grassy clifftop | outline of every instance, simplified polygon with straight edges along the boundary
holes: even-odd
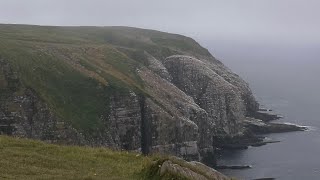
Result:
[[[146,51],[155,57],[162,58],[175,54],[192,54],[196,56],[211,56],[207,50],[203,48],[193,40],[184,36],[165,33],[157,31],[140,29],[125,27],[55,27],[20,25],[0,25],[0,58],[9,62],[17,73],[22,83],[21,88],[31,88],[48,104],[58,117],[69,122],[78,130],[89,131],[99,126],[99,116],[108,112],[108,99],[111,93],[115,91],[119,92],[124,91],[133,90],[140,93],[145,93],[143,83],[135,72],[138,68],[148,64],[144,51]]]
[[[153,156],[142,156],[136,153],[123,151],[124,152],[115,151],[104,148],[95,148],[71,146],[63,146],[48,144],[44,142],[22,139],[18,139],[5,136],[0,136],[0,179],[17,179],[32,180],[36,179],[91,180],[98,180],[102,179],[115,180],[165,180],[169,179],[176,180],[191,180],[201,178],[201,179],[216,180],[214,179],[228,180],[229,178],[209,168],[202,165],[193,165],[181,159],[177,159],[173,157]],[[166,166],[164,162],[172,162],[174,166],[167,166],[165,171],[162,170],[162,166]]]
[[[114,179],[144,179],[144,176],[141,172],[144,168],[149,166],[152,162],[151,158],[141,156],[137,156],[137,154],[124,152],[114,151],[102,148],[91,148],[67,146],[59,146],[36,141],[22,139],[18,139],[2,136],[0,136],[0,179],[23,179],[27,180],[36,179]]]

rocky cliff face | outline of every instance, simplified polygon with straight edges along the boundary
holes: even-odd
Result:
[[[237,87],[227,81],[223,77],[219,75],[205,63],[195,58],[188,56],[172,56],[165,59],[165,64],[173,78],[172,82],[179,88],[193,98],[198,105],[208,113],[208,124],[205,125],[212,134],[230,135],[231,136],[236,135],[242,132],[241,121],[244,117],[245,111],[245,106],[244,102],[241,98],[241,91],[238,90]]]
[[[8,62],[1,58],[0,59],[0,75],[1,79],[0,94],[0,134],[4,134],[47,141],[56,143],[73,144],[83,144],[83,137],[73,128],[64,121],[60,120],[54,114],[45,102],[38,96],[36,92],[29,88],[23,87],[17,74],[11,67]]]
[[[16,74],[5,61],[1,59],[2,91],[1,105],[1,133],[61,143],[86,144],[97,146],[106,146],[118,149],[139,150],[146,153],[153,152],[167,153],[189,159],[209,158],[213,152],[214,136],[232,136],[241,134],[243,130],[241,123],[245,114],[245,104],[238,89],[218,75],[212,70],[206,67],[204,63],[190,56],[171,56],[164,60],[164,65],[153,57],[152,61],[157,61],[163,73],[159,74],[157,69],[142,68],[138,70],[141,78],[145,83],[145,88],[150,97],[139,95],[132,91],[125,93],[115,93],[110,98],[110,112],[101,118],[104,127],[100,129],[98,135],[85,137],[55,116],[48,106],[33,90],[23,87]]]
[[[243,121],[245,117],[253,114],[258,110],[258,106],[248,86],[240,77],[233,73],[220,62],[214,58],[194,42],[182,37],[187,46],[182,49],[171,46],[172,42],[180,40],[176,36],[170,35],[169,45],[162,36],[158,39],[152,38],[145,42],[135,42],[137,46],[143,53],[133,57],[131,43],[123,44],[123,40],[118,42],[113,39],[107,47],[114,45],[126,50],[121,52],[112,49],[112,56],[98,53],[105,52],[96,47],[91,49],[74,47],[70,49],[63,51],[63,55],[56,56],[58,50],[52,51],[54,45],[50,45],[50,49],[42,52],[50,52],[50,57],[65,58],[60,62],[66,62],[64,66],[71,66],[75,72],[82,72],[96,75],[89,77],[103,83],[92,89],[104,89],[100,86],[112,87],[109,83],[120,77],[121,83],[128,83],[119,91],[113,91],[98,100],[104,102],[102,110],[98,115],[98,124],[89,132],[85,132],[73,126],[69,119],[58,115],[53,108],[54,104],[45,100],[38,91],[38,86],[29,86],[26,82],[21,80],[23,73],[13,66],[14,57],[0,58],[0,133],[43,140],[52,142],[73,144],[111,147],[116,149],[133,150],[149,153],[159,152],[179,156],[189,160],[199,160],[214,163],[214,150],[218,143],[216,139],[230,138],[242,136],[246,131]],[[144,59],[143,64],[133,65],[134,61],[130,59],[124,62],[118,60],[127,56],[133,58],[137,61]],[[134,84],[134,80],[130,79],[132,73],[139,82],[142,86]],[[95,55],[94,59],[87,62],[78,58],[85,57],[90,58]],[[60,66],[54,65],[57,75],[67,74],[56,69]],[[154,47],[155,42],[165,44],[160,47]],[[81,56],[71,54],[83,52]],[[114,64],[106,65],[102,63],[110,62]],[[112,81],[106,78],[113,75]],[[194,46],[188,51],[190,44]],[[130,69],[124,65],[130,64]],[[70,99],[67,103],[74,103]],[[194,51],[199,48],[199,53]],[[81,104],[70,104],[76,106]],[[107,39],[109,44],[111,40]],[[107,60],[103,59],[107,56]]]

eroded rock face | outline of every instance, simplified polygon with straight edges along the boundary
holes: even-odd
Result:
[[[166,68],[162,63],[162,62],[151,55],[149,53],[145,52],[145,54],[148,60],[148,68],[161,77],[169,81],[173,80],[172,79],[171,75],[169,73]]]
[[[246,111],[246,116],[252,116],[256,113],[255,112],[259,110],[259,105],[257,101],[256,101],[250,88],[248,83],[244,81],[241,77],[234,73],[227,67],[224,64],[217,60],[213,57],[199,57],[197,59],[205,63],[207,67],[211,69],[225,80],[235,86],[238,90],[238,91],[241,95],[245,105]]]
[[[141,142],[141,116],[139,98],[133,91],[129,91],[127,92],[116,92],[106,100],[110,103],[105,107],[105,111],[100,117],[99,122],[99,126],[90,133],[84,134],[85,140],[85,145],[94,146],[99,146],[108,147],[117,150],[134,150],[140,148]]]
[[[22,87],[16,72],[14,72],[9,64],[1,58],[0,61],[0,77],[2,84],[0,87],[0,134],[4,134],[47,141],[51,142],[69,144],[85,144],[84,137],[64,121],[63,121],[56,117],[46,103],[40,99],[36,92],[28,88]]]
[[[144,92],[136,92],[130,89],[113,93],[106,101],[110,102],[105,108],[109,110],[100,115],[100,126],[95,130],[94,135],[82,134],[76,130],[64,120],[57,117],[46,103],[39,96],[36,91],[23,87],[17,75],[4,60],[0,60],[0,89],[1,93],[0,116],[0,133],[61,143],[110,147],[121,150],[136,150],[145,153],[163,153],[183,157],[188,160],[199,160],[214,164],[215,138],[239,136],[243,133],[244,129],[242,121],[248,113],[248,109],[255,110],[255,101],[247,84],[219,63],[204,59],[199,59],[189,56],[173,56],[160,60],[145,52],[149,62],[149,67],[140,67],[137,72],[144,84]]]
[[[226,135],[233,136],[242,133],[241,121],[244,119],[245,111],[245,104],[237,87],[226,80],[218,74],[205,63],[195,58],[188,56],[171,56],[166,59],[164,63],[171,75],[173,80],[172,81],[177,87],[193,98],[196,103],[208,113],[208,120],[207,124],[199,125],[206,127],[212,134],[219,135]]]
[[[163,152],[167,151],[167,150],[173,154],[184,157],[194,157],[193,159],[199,159],[199,150],[206,148],[207,149],[212,149],[212,142],[210,142],[210,135],[206,132],[199,128],[198,124],[201,122],[206,123],[208,117],[207,113],[194,102],[193,99],[168,81],[155,74],[151,71],[145,68],[140,70],[139,74],[142,80],[146,83],[145,87],[146,91],[153,97],[148,102],[148,110],[153,113],[150,117],[155,128],[153,131],[157,133],[152,138],[152,144],[154,151]]]

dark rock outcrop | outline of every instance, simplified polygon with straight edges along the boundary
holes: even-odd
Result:
[[[207,166],[201,163],[193,161],[191,162],[186,162],[182,160],[176,159],[172,159],[174,160],[168,160],[163,162],[160,166],[160,176],[171,175],[182,178],[193,180],[231,180],[230,178]]]
[[[276,120],[283,118],[282,117],[276,114],[272,113],[268,111],[257,111],[253,113],[252,112],[252,117],[254,117],[254,118],[262,120],[266,122]]]
[[[298,131],[303,131],[307,130],[307,127],[295,125],[294,124],[276,123],[264,122],[263,120],[251,118],[247,118],[244,122],[247,129],[248,129],[256,134],[260,134],[277,133],[287,132]]]

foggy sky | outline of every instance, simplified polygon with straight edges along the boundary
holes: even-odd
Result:
[[[220,40],[249,41],[272,41],[292,43],[320,43],[320,0],[196,0],[90,0],[0,0],[0,23],[6,23],[50,25],[62,25],[113,26],[118,25],[139,27],[177,33],[200,38],[208,38]]]

